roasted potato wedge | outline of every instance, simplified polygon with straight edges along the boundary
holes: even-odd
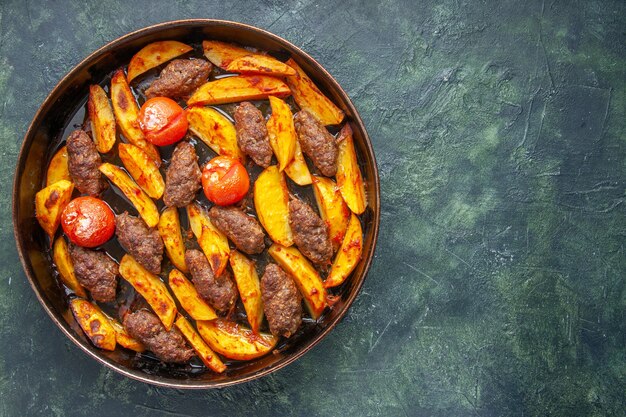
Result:
[[[222,319],[218,319],[210,321],[198,321],[197,324],[198,331],[202,337],[209,345],[213,350],[227,358],[238,360],[251,360],[265,355],[271,351],[277,344],[278,338],[266,333],[254,334],[251,330],[238,325],[237,323]]]
[[[107,316],[111,325],[115,331],[116,341],[119,345],[125,348],[139,352],[143,352],[147,349],[141,342],[129,335],[121,323],[115,319],[109,316]]]
[[[176,57],[184,54],[192,50],[192,47],[183,43],[176,41],[169,40],[167,41],[158,41],[147,45],[132,57],[128,67],[127,79],[129,83],[135,78],[141,74],[166,62]]]
[[[35,197],[36,217],[42,228],[51,239],[51,244],[55,233],[60,223],[62,211],[71,199],[72,193],[74,188],[74,184],[67,180],[60,180],[48,186],[37,192]]]
[[[149,272],[130,255],[126,254],[122,259],[119,266],[119,274],[134,287],[137,292],[144,297],[157,315],[167,330],[170,330],[172,326],[177,313],[176,305],[165,284],[155,275]]]
[[[155,199],[161,199],[165,188],[165,182],[160,172],[157,164],[150,158],[148,154],[138,147],[131,144],[119,143],[118,148],[119,156],[126,169],[130,174],[138,185],[143,189],[148,196]]]
[[[271,106],[272,112],[271,116],[267,122],[267,127],[270,143],[279,164],[279,170],[283,171],[286,167],[294,158],[297,136],[293,121],[293,115],[288,105],[283,100],[270,95],[269,100]]]
[[[57,151],[51,160],[48,167],[46,177],[46,186],[50,186],[56,182],[62,180],[72,181],[71,177],[69,173],[69,168],[68,163],[69,159],[66,146],[64,146]]]
[[[333,180],[325,177],[314,176],[312,181],[314,193],[317,204],[321,217],[329,227],[329,233],[335,252],[342,243],[350,219],[351,211],[345,203],[337,185]]]
[[[88,112],[92,127],[92,136],[97,148],[100,153],[106,153],[110,151],[114,145],[116,140],[116,122],[112,108],[105,91],[98,85],[91,85],[87,105]]]
[[[326,306],[326,292],[321,278],[315,269],[305,257],[294,247],[285,247],[278,244],[273,244],[268,251],[271,257],[287,272],[293,277],[296,284],[303,297],[306,306],[313,319],[317,320],[324,310]]]
[[[233,44],[219,41],[213,41],[205,40],[202,44],[205,57],[212,63],[220,68],[226,70],[229,64],[236,59],[252,54],[253,52]]]
[[[231,121],[215,109],[207,107],[193,107],[186,110],[186,113],[190,131],[197,136],[208,146],[214,151],[220,155],[228,156],[239,160],[245,164],[245,155],[238,146],[235,127]]]
[[[363,246],[363,236],[360,221],[356,215],[352,212],[347,230],[340,249],[336,256],[328,276],[324,283],[324,287],[328,288],[340,285],[350,275],[361,258]]]
[[[226,369],[226,367],[219,357],[216,355],[195,330],[188,320],[183,317],[184,316],[179,315],[175,323],[176,326],[180,331],[202,361],[208,368],[218,373],[223,373]]]
[[[284,172],[290,177],[292,181],[301,186],[308,185],[312,183],[312,178],[298,141],[296,139],[295,146],[294,157],[292,161],[286,166]]]
[[[270,56],[251,51],[233,44],[217,41],[203,41],[203,48],[205,57],[214,64],[223,69],[231,72],[274,75],[278,76],[285,75],[295,75],[295,70],[284,63]]]
[[[53,246],[53,260],[59,273],[62,282],[78,296],[82,298],[87,298],[87,294],[85,290],[81,285],[75,275],[73,264],[69,252],[67,244],[64,238],[61,236],[56,239]]]
[[[116,344],[116,333],[107,316],[95,305],[81,298],[76,298],[70,301],[70,307],[75,318],[84,332],[94,345],[99,348],[111,351],[115,350]]]
[[[159,221],[159,213],[156,205],[152,199],[120,168],[110,163],[104,163],[100,165],[99,170],[114,184],[119,188],[135,207],[141,217],[149,227],[156,227]]]
[[[344,200],[352,212],[356,214],[362,214],[367,206],[366,197],[364,184],[362,175],[358,164],[352,136],[352,131],[348,123],[342,129],[338,137],[339,147],[337,162],[337,171],[336,175],[337,183]]]
[[[217,316],[213,308],[202,299],[198,293],[195,287],[181,272],[173,268],[169,275],[169,286],[182,307],[194,320],[211,320],[217,318]]]
[[[207,258],[216,276],[220,276],[228,262],[230,251],[227,237],[212,224],[205,209],[194,203],[187,206],[187,212],[190,225],[199,245]]]
[[[238,290],[247,315],[248,321],[254,333],[259,333],[259,329],[264,317],[263,303],[261,295],[260,281],[256,269],[255,262],[249,259],[245,256],[237,251],[232,251],[230,257],[230,264],[233,271]]]
[[[308,110],[312,114],[325,125],[335,125],[341,123],[345,116],[343,111],[339,108],[323,94],[297,63],[291,57],[286,63],[296,70],[296,75],[286,77],[285,79],[290,88],[294,99],[300,108]]]
[[[188,272],[184,256],[185,252],[185,248],[181,230],[178,211],[176,207],[169,207],[161,213],[158,225],[158,230],[164,244],[168,257],[175,267],[184,272]]]
[[[117,124],[122,134],[129,142],[143,150],[157,165],[157,167],[161,165],[161,158],[156,146],[147,141],[139,125],[139,109],[134,96],[126,80],[123,70],[119,68],[112,77],[110,92],[112,105]]]
[[[187,102],[188,106],[209,105],[221,104],[251,100],[258,100],[265,99],[269,96],[285,97],[291,94],[288,86],[282,80],[270,76],[258,75],[241,75],[232,77],[223,78],[213,81],[207,82],[196,90]]]
[[[270,236],[273,241],[279,243],[284,246],[291,246],[293,243],[293,235],[289,223],[289,193],[284,176],[279,170],[277,166],[273,165],[265,169],[259,176],[255,182],[254,187],[254,201],[258,219]]]

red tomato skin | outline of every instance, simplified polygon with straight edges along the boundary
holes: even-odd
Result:
[[[186,135],[188,128],[188,124],[185,111],[173,100],[166,97],[155,97],[146,101],[140,110],[139,119],[140,127],[148,141],[158,146],[165,146],[173,144],[179,141]]]
[[[248,174],[244,167],[238,160],[224,156],[219,156],[208,162],[203,171],[202,178],[203,189],[207,199],[217,205],[224,206],[231,205],[241,200],[247,193],[249,189],[250,183]]]
[[[101,245],[108,241],[113,235],[115,231],[115,216],[108,204],[101,200],[93,197],[79,197],[69,202],[63,211],[61,224],[64,232],[71,242],[79,246],[90,248],[96,247]]]

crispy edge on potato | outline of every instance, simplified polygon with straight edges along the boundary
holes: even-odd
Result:
[[[339,134],[338,141],[337,174],[336,175],[337,183],[344,200],[352,212],[356,214],[362,214],[367,206],[364,182],[358,163],[353,141],[352,130],[349,124],[345,124]]]
[[[285,80],[291,90],[294,99],[301,109],[306,109],[325,125],[335,125],[341,123],[345,116],[344,112],[340,109],[329,99],[324,95],[303,70],[291,57],[286,63],[296,70],[296,75],[286,77]]]
[[[238,146],[235,127],[231,121],[215,109],[207,107],[192,107],[186,110],[186,115],[189,126],[189,130],[198,137],[217,154],[236,158],[245,165],[245,155]]]
[[[295,146],[294,157],[292,161],[286,166],[284,172],[290,177],[292,181],[301,186],[308,185],[312,183],[312,177],[309,170],[298,141],[296,140]]]
[[[191,229],[195,236],[201,249],[204,253],[212,268],[215,276],[220,276],[227,264],[230,252],[230,249],[227,237],[212,224],[206,210],[195,203],[193,203],[187,206],[187,213]]]
[[[116,333],[107,316],[95,305],[86,300],[80,298],[76,298],[70,301],[70,307],[75,318],[79,325],[87,336],[95,346],[102,349],[111,351],[115,350],[116,344]]]
[[[291,275],[303,297],[306,306],[313,319],[317,320],[324,310],[327,304],[326,299],[326,292],[321,278],[318,273],[308,260],[294,247],[285,247],[278,244],[273,244],[268,251],[271,257],[287,272]]]
[[[53,247],[53,260],[59,273],[62,282],[78,296],[82,298],[87,298],[87,294],[85,290],[79,282],[75,274],[73,264],[69,252],[68,246],[64,238],[61,236],[55,240]]]
[[[352,213],[344,239],[332,265],[330,272],[324,283],[325,288],[335,287],[343,283],[352,272],[361,258],[363,246],[363,236],[360,221],[356,215]]]
[[[255,262],[247,258],[246,256],[235,250],[231,252],[230,263],[233,272],[240,296],[246,312],[247,318],[253,332],[258,334],[264,316],[263,303],[261,293],[260,281],[256,269]]]
[[[254,185],[254,201],[255,207],[259,221],[268,233],[272,240],[284,246],[291,246],[293,243],[293,236],[291,228],[289,224],[289,193],[283,173],[281,173],[276,165],[272,165],[264,170],[258,177]]]
[[[281,99],[270,95],[269,100],[272,109],[272,113],[266,124],[268,132],[271,147],[275,154],[279,164],[279,170],[283,171],[294,158],[297,136],[293,120],[293,115],[288,105]]]
[[[178,315],[175,325],[180,331],[202,361],[208,368],[218,373],[223,373],[226,369],[226,367],[217,354],[214,353],[208,345],[201,337],[185,317]]]
[[[184,258],[185,250],[181,229],[178,211],[177,207],[168,207],[161,214],[158,225],[158,230],[164,244],[168,256],[170,260],[176,268],[183,272],[188,272],[187,266]]]
[[[127,79],[129,83],[135,78],[143,73],[164,63],[176,57],[191,51],[194,48],[181,42],[170,40],[159,41],[148,44],[133,56],[128,66]]]
[[[35,194],[35,199],[36,217],[39,223],[42,228],[50,238],[51,245],[57,229],[60,223],[62,211],[71,199],[72,193],[74,188],[74,184],[67,180],[60,180],[44,188]]]
[[[219,67],[226,70],[229,64],[236,59],[251,54],[252,52],[248,50],[230,43],[212,40],[206,40],[202,42],[204,55],[210,62]]]
[[[255,334],[251,330],[241,326],[236,323],[223,319],[217,319],[210,321],[199,321],[196,323],[198,331],[202,337],[213,350],[227,358],[238,360],[251,360],[266,355],[276,346],[278,339],[270,334],[263,333]]]
[[[286,64],[270,56],[249,50],[234,44],[218,41],[205,40],[202,44],[205,57],[215,65],[225,70],[233,72],[275,75],[295,75],[295,70]]]
[[[335,252],[342,243],[350,219],[351,211],[345,203],[337,185],[332,179],[315,175],[312,180],[314,193],[318,208],[322,219],[329,226],[329,235]]]
[[[130,255],[127,254],[122,257],[119,267],[119,274],[134,287],[137,292],[145,298],[148,303],[152,308],[168,331],[170,330],[176,316],[177,312],[175,303],[165,284],[155,275],[149,272]]]
[[[289,87],[281,80],[274,77],[262,75],[241,75],[219,79],[208,82],[198,88],[187,102],[188,106],[209,105],[221,104],[251,100],[258,100],[265,99],[272,95],[280,97],[285,97],[291,94]]]
[[[87,104],[88,112],[92,127],[92,135],[98,151],[101,153],[108,153],[112,148],[116,141],[116,123],[112,107],[106,94],[102,87],[98,85],[90,85],[89,92],[89,96]]]
[[[211,320],[217,318],[217,315],[212,307],[203,300],[198,293],[195,287],[181,272],[176,269],[171,269],[169,276],[169,285],[176,298],[179,302],[182,308],[195,320]]]
[[[46,186],[49,186],[61,180],[72,181],[71,177],[69,173],[69,167],[68,163],[69,159],[66,146],[64,146],[58,150],[52,158],[49,163],[46,175]]]
[[[156,227],[159,221],[159,213],[155,203],[121,168],[109,163],[104,163],[100,165],[99,169],[111,182],[117,186],[136,208],[141,217],[149,227]]]
[[[115,331],[116,341],[119,345],[125,348],[138,352],[143,352],[147,349],[142,343],[128,334],[128,333],[121,323],[115,319],[107,315],[108,320]]]
[[[135,181],[151,198],[158,199],[162,197],[165,187],[165,182],[159,170],[158,166],[150,156],[137,146],[131,144],[119,143],[118,148],[119,156],[125,168],[131,175]]]

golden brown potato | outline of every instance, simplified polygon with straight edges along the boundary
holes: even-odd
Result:
[[[245,256],[237,251],[232,251],[230,258],[230,264],[233,271],[238,290],[247,315],[248,321],[254,333],[259,333],[259,329],[264,317],[263,303],[261,295],[260,281],[256,269],[255,262],[249,259]]]
[[[64,238],[61,236],[56,239],[53,246],[53,260],[59,273],[62,282],[78,296],[82,298],[87,298],[86,292],[79,282],[75,275],[73,264],[69,252],[67,244]]]
[[[249,329],[243,327],[234,322],[223,319],[218,319],[210,321],[197,321],[198,332],[214,351],[230,359],[241,360],[251,360],[265,355],[271,351],[277,344],[278,338],[266,333],[255,334]]]
[[[295,146],[294,157],[292,161],[286,166],[284,172],[290,177],[292,181],[301,186],[308,185],[312,183],[312,178],[298,141],[296,139]]]
[[[169,275],[169,286],[182,307],[194,320],[211,320],[218,317],[212,307],[203,300],[198,293],[195,287],[181,272],[174,268]]]
[[[213,41],[205,40],[202,44],[205,57],[212,63],[218,67],[225,70],[231,62],[238,58],[244,57],[253,53],[253,52],[233,44],[219,41]]]
[[[48,167],[46,177],[46,186],[50,186],[56,182],[62,180],[72,181],[71,177],[69,173],[68,159],[68,155],[66,146],[64,146],[57,151],[51,160]]]
[[[254,201],[257,214],[259,220],[273,241],[279,243],[284,246],[291,246],[293,243],[293,235],[289,223],[289,193],[284,176],[279,170],[277,166],[273,165],[265,169],[258,177],[254,185]]]
[[[333,180],[325,177],[313,176],[313,188],[316,200],[321,217],[329,228],[329,236],[333,245],[334,252],[338,249],[342,242],[350,219],[351,212],[345,203],[338,187]]]
[[[164,244],[168,257],[175,267],[184,272],[188,272],[184,257],[185,248],[181,230],[178,211],[176,207],[169,207],[161,213],[158,226],[158,230]]]
[[[76,298],[70,301],[70,307],[75,318],[82,329],[94,345],[99,348],[112,351],[116,348],[116,333],[107,316],[95,305],[83,299]]]
[[[362,214],[367,205],[363,178],[358,164],[352,136],[352,130],[347,123],[342,129],[339,135],[339,148],[337,160],[337,171],[336,175],[337,183],[344,200],[352,212],[356,214]]]
[[[184,316],[179,315],[175,323],[177,327],[202,361],[208,368],[218,373],[223,373],[226,369],[226,367],[219,357],[211,349],[198,334],[188,320],[183,317]]]
[[[110,151],[114,145],[116,140],[116,123],[112,108],[105,91],[98,85],[91,85],[87,105],[88,112],[92,127],[92,136],[97,148],[100,153],[106,153]]]
[[[155,275],[149,272],[130,255],[126,254],[122,259],[119,266],[119,274],[134,287],[137,292],[144,297],[157,315],[167,330],[170,330],[172,326],[177,313],[176,305],[165,284]]]
[[[186,110],[190,131],[197,136],[208,146],[218,154],[238,159],[240,162],[245,163],[245,155],[240,149],[237,142],[236,131],[232,122],[215,109],[207,107],[193,107]]]
[[[285,247],[278,244],[273,244],[268,251],[271,257],[287,272],[291,275],[303,297],[306,306],[313,319],[317,320],[324,310],[327,304],[326,299],[326,291],[319,275],[315,269],[305,257],[294,247]]]
[[[363,246],[363,238],[361,225],[357,216],[352,212],[347,230],[340,249],[336,256],[328,276],[324,284],[325,288],[337,286],[344,282],[353,270],[361,258]]]
[[[284,63],[270,56],[248,50],[233,44],[217,41],[203,41],[203,48],[205,56],[210,61],[217,66],[225,70],[232,72],[256,74],[278,75],[295,75],[295,70]]]
[[[232,77],[223,78],[213,81],[208,82],[198,88],[187,102],[188,106],[209,105],[221,104],[251,100],[258,100],[265,99],[269,96],[285,97],[291,94],[288,86],[282,80],[270,76],[258,75],[241,75]]]
[[[165,183],[157,165],[148,155],[148,154],[138,147],[130,144],[120,143],[118,147],[119,156],[126,169],[131,175],[135,181],[151,198],[158,199],[162,197],[165,187]]]
[[[197,240],[200,247],[204,253],[212,268],[215,276],[220,276],[227,264],[230,252],[230,249],[227,237],[212,224],[205,209],[194,203],[187,206],[187,212],[190,226]]]
[[[290,58],[286,63],[296,70],[296,75],[286,77],[285,79],[290,88],[294,99],[300,108],[307,110],[325,125],[332,125],[339,124],[344,118],[344,112],[340,109],[324,95],[296,62]]]
[[[282,100],[270,95],[269,100],[272,110],[272,114],[267,123],[267,127],[270,143],[279,164],[279,170],[283,171],[286,167],[294,158],[297,136],[293,120],[293,115],[288,105]]]
[[[159,213],[156,205],[152,199],[120,168],[110,163],[104,163],[100,165],[99,170],[114,184],[119,188],[135,207],[141,217],[149,227],[156,227],[159,221]]]
[[[137,352],[143,352],[147,349],[141,342],[129,335],[121,323],[115,319],[107,315],[108,320],[115,331],[116,341],[119,345],[125,348],[133,350]]]
[[[177,41],[167,40],[169,41],[158,41],[147,45],[133,56],[128,66],[128,72],[127,79],[129,83],[135,78],[141,74],[166,62],[176,57],[184,54],[192,50],[192,47]]]
[[[55,233],[60,223],[62,211],[69,202],[71,198],[74,187],[73,183],[67,180],[60,180],[44,188],[38,192],[35,197],[36,217],[41,227],[51,239],[51,244]]]

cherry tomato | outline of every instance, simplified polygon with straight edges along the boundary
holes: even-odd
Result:
[[[140,127],[148,141],[158,146],[163,146],[170,145],[179,141],[185,136],[188,128],[188,124],[185,111],[172,99],[164,97],[155,97],[146,101],[140,110],[139,119]]]
[[[103,201],[97,198],[85,196],[76,198],[69,203],[62,212],[61,221],[62,227],[64,232],[72,243],[85,247],[95,247],[101,245],[107,241],[113,236],[115,229],[115,215],[109,206]]]
[[[212,202],[221,206],[231,205],[239,201],[245,196],[249,189],[249,176],[244,166],[236,159],[225,156],[218,156],[207,163],[203,170],[202,179],[202,183],[205,195]]]

